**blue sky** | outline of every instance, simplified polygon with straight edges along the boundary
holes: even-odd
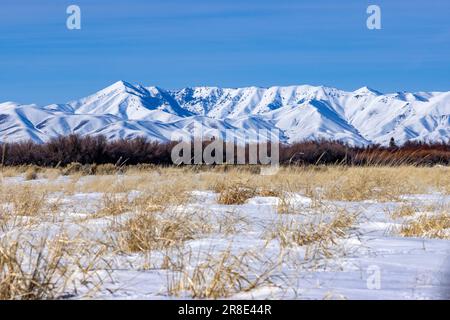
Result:
[[[450,90],[450,0],[409,1],[351,0],[342,1],[232,0],[121,0],[117,1],[85,0],[0,0],[0,101],[17,101],[23,103],[61,103],[90,94],[120,79],[135,83],[171,88],[202,85],[235,87],[255,85],[260,86],[299,84],[321,84],[351,91],[366,85],[383,92],[431,90]],[[382,12],[382,30],[368,30],[366,26],[366,9],[369,4],[379,4]],[[82,29],[69,31],[66,27],[66,7],[71,4],[79,5],[82,13]]]

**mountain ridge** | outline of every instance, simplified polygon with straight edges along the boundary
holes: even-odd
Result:
[[[322,139],[337,140],[353,145],[387,144],[392,136],[399,144],[411,140],[448,142],[450,138],[450,92],[399,92],[386,94],[365,86],[351,92],[330,87],[305,85],[231,88],[209,87],[189,87],[176,90],[168,90],[155,86],[134,85],[125,81],[119,81],[86,97],[60,104],[38,106],[34,104],[24,105],[13,102],[0,103],[0,141],[32,140],[41,143],[57,136],[70,134],[89,135],[104,134],[108,139],[143,137],[160,141],[168,141],[178,137],[189,137],[193,132],[193,124],[202,124],[207,135],[220,135],[225,138],[224,132],[232,131],[230,137],[243,141],[246,135],[257,137],[259,129],[279,129],[282,142],[289,143],[306,140]]]

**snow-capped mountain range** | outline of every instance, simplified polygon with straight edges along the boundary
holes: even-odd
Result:
[[[387,144],[392,136],[398,144],[409,140],[432,141],[450,141],[450,92],[384,93],[365,87],[349,92],[327,87],[307,85],[263,88],[256,87],[234,88],[202,87],[185,88],[180,90],[167,90],[157,87],[145,87],[120,81],[87,97],[64,104],[53,104],[45,106],[19,104],[12,102],[0,103],[0,140],[9,142],[31,140],[41,143],[57,136],[70,134],[89,135],[103,135],[110,139],[131,138],[141,136],[160,141],[168,141],[172,139],[191,135],[195,124],[202,124],[204,135],[230,132],[240,140],[247,135],[256,136],[260,129],[279,129],[281,141],[286,143],[323,138],[342,141],[354,145],[366,145],[374,143]]]

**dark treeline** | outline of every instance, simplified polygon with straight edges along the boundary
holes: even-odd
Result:
[[[104,137],[100,136],[90,137],[71,136],[59,137],[43,144],[28,142],[22,142],[1,144],[1,165],[9,166],[18,165],[35,165],[48,167],[65,166],[71,163],[90,164],[113,164],[118,166],[127,165],[143,164],[172,165],[171,152],[177,142],[166,143],[152,142],[142,138],[138,138],[130,140],[117,140],[109,141]],[[399,165],[403,164],[422,165],[450,165],[450,143],[431,143],[409,142],[401,146],[396,146],[392,141],[389,147],[374,145],[367,147],[353,147],[339,142],[322,140],[302,142],[288,145],[280,145],[280,164],[285,165],[337,164],[344,165]],[[203,148],[212,142],[203,142]],[[249,147],[247,144],[246,148],[247,160]],[[224,142],[224,151],[226,147]]]
[[[446,143],[438,143],[408,142],[401,146],[397,146],[392,143],[389,147],[378,145],[373,145],[366,147],[351,147],[342,143],[333,141],[311,141],[282,146],[280,149],[280,162],[284,164],[290,163],[301,164],[334,164],[357,165],[434,165],[438,164],[443,165],[450,165],[450,144]]]

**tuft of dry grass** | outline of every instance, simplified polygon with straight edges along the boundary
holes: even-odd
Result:
[[[192,240],[206,233],[210,232],[211,227],[203,217],[192,214],[188,214],[181,212],[167,212],[159,213],[139,212],[123,223],[113,222],[112,229],[118,233],[117,243],[120,250],[126,252],[144,252],[152,250],[159,250],[183,244],[185,241]]]
[[[66,176],[68,175],[79,174],[83,175],[84,174],[88,174],[90,173],[84,170],[83,169],[83,165],[80,163],[76,162],[72,162],[65,167],[61,169],[61,174]]]
[[[284,195],[280,197],[277,205],[277,212],[280,214],[290,214],[294,212],[295,210],[295,208],[293,204],[291,199],[286,195]]]
[[[347,233],[355,223],[357,218],[356,214],[350,213],[343,209],[340,210],[327,219],[323,213],[313,218],[313,220],[303,221],[296,219],[279,219],[266,235],[267,240],[277,240],[281,247],[310,246],[315,245],[314,251],[322,253],[326,257],[331,257],[330,247],[337,244],[337,240],[346,236]]]
[[[32,165],[23,165],[21,166],[5,166],[1,168],[1,175],[3,178],[10,177],[15,177],[23,175],[28,171],[31,169],[32,170],[38,171],[42,170],[42,168]]]
[[[219,204],[230,205],[238,205],[243,204],[249,199],[257,195],[256,191],[253,187],[249,187],[242,183],[234,183],[226,185],[226,184],[216,187],[216,190],[219,190],[219,193],[217,201]]]
[[[281,197],[283,196],[283,192],[282,191],[278,189],[265,187],[262,187],[257,190],[257,195],[263,197]]]
[[[150,214],[138,214],[138,215],[130,219],[123,225],[119,239],[120,247],[127,252],[142,252],[159,249],[175,245],[194,238],[195,231],[186,224],[180,223],[180,221],[174,220],[176,221],[159,219],[154,215]]]
[[[412,206],[413,205],[404,204],[397,208],[392,212],[390,213],[391,217],[395,219],[400,218],[408,217],[413,216],[417,213],[418,213],[418,209]]]
[[[5,196],[5,201],[10,204],[11,208],[11,216],[37,216],[43,214],[45,210],[47,202],[47,193],[43,191],[39,191],[32,187],[27,185],[23,186],[18,186],[14,188],[10,189],[10,193]]]
[[[122,172],[121,169],[121,167],[119,167],[114,164],[102,164],[100,165],[91,165],[92,167],[92,171],[93,171],[95,175],[112,175],[117,174]]]
[[[97,272],[99,265],[105,265],[102,256],[105,251],[103,247],[99,248],[93,242],[77,237],[68,237],[62,227],[58,234],[51,237],[45,234],[36,237],[25,234],[13,236],[3,236],[0,240],[0,300],[32,300],[57,299],[71,296],[80,293],[84,296],[88,296],[103,283],[104,277]],[[84,292],[78,292],[82,287]]]
[[[251,221],[243,215],[239,213],[231,211],[233,212],[227,212],[216,218],[216,231],[224,235],[230,235],[235,234],[246,231],[250,225]]]
[[[152,191],[148,190],[142,192],[132,199],[131,195],[128,193],[122,193],[108,192],[103,194],[101,202],[99,205],[99,210],[96,212],[95,217],[117,216],[127,212],[142,212],[149,213],[163,211],[169,206],[178,206],[187,202],[190,198],[187,193],[176,188],[170,189],[162,188],[159,190]]]
[[[191,198],[187,191],[181,188],[178,188],[175,183],[171,186],[162,186],[157,190],[147,190],[142,193],[133,200],[133,204],[138,210],[146,212],[164,211],[168,206],[179,206],[184,204],[188,202]]]
[[[391,177],[381,171],[375,175],[369,175],[362,172],[353,172],[349,174],[347,170],[347,174],[345,174],[331,184],[326,186],[323,194],[325,198],[333,200],[358,201],[369,199],[384,200],[382,201],[390,200],[394,200],[398,194],[394,189],[396,185],[391,183]]]
[[[35,167],[31,167],[27,169],[27,170],[24,174],[24,179],[27,180],[34,180],[38,178],[38,172],[36,168]]]
[[[120,215],[126,212],[131,210],[131,203],[129,199],[129,195],[127,194],[105,193],[102,198],[99,210],[93,215],[97,218],[100,217],[111,216],[115,216]]]
[[[21,299],[19,300],[53,299],[58,297],[64,292],[67,276],[68,268],[64,266],[63,261],[67,253],[64,240],[59,239],[49,242],[44,238],[34,245],[29,242],[20,239],[12,240],[4,238],[0,240],[0,300]]]
[[[262,257],[255,252],[247,251],[246,252],[234,253],[229,248],[219,253],[209,254],[192,268],[182,263],[182,268],[171,273],[167,281],[167,294],[173,296],[188,295],[193,298],[202,299],[210,299],[227,298],[239,293],[245,293],[260,287],[267,286],[275,286],[270,277],[277,268],[279,264]],[[259,264],[263,266],[257,271],[254,266]]]
[[[405,222],[401,227],[399,231],[400,235],[404,237],[414,237],[429,238],[450,239],[450,214],[444,212],[436,215],[423,215],[418,218],[417,219]]]
[[[450,185],[450,179],[448,176],[448,168],[432,168],[407,166],[393,167],[380,167],[375,166],[371,167],[345,168],[334,167],[324,175],[328,177],[329,181],[317,181],[313,184],[323,187],[323,196],[328,199],[335,200],[353,201],[368,200],[368,199],[380,201],[395,201],[399,200],[399,196],[406,194],[427,193],[433,189],[439,192],[445,192],[446,186]],[[447,176],[441,177],[442,173]]]

